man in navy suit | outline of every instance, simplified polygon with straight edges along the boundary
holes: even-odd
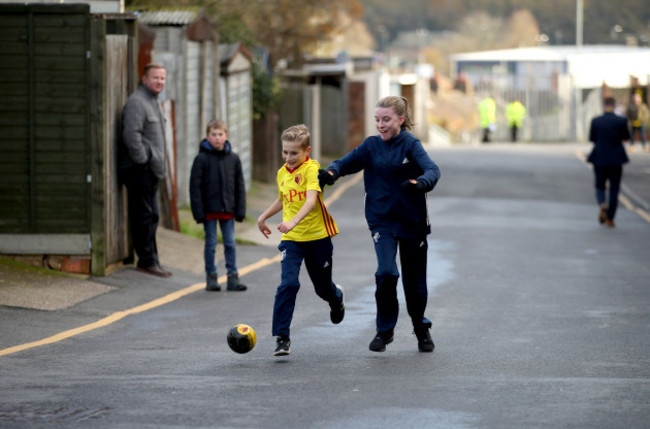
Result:
[[[622,176],[623,164],[629,161],[622,142],[631,139],[625,118],[617,116],[614,112],[616,101],[612,96],[604,99],[604,114],[593,119],[590,126],[589,140],[594,143],[594,147],[587,160],[594,165],[596,198],[600,208],[598,218],[600,223],[610,227],[614,227],[614,219],[617,207],[619,189]],[[605,197],[605,191],[607,182],[609,186],[609,198],[607,203]]]

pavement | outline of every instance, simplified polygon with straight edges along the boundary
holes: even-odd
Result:
[[[124,288],[119,281],[112,281],[111,277],[119,278],[122,270],[134,270],[133,265],[120,267],[106,278],[98,279],[91,276],[72,275],[25,265],[0,257],[0,306],[12,307],[43,311],[64,311],[92,298],[120,289],[124,292],[137,290],[137,288]],[[174,231],[159,227],[157,238],[161,264],[167,268],[189,274],[172,277],[171,281],[177,280],[179,289],[187,286],[188,277],[198,282],[203,281],[203,241]],[[626,208],[636,212],[650,223],[650,154],[637,151],[629,153],[630,161],[624,168],[620,209]],[[270,204],[276,196],[275,184],[255,183],[247,197],[248,212],[246,221],[236,224],[236,237],[242,244],[238,245],[238,258],[241,253],[256,246],[276,247],[279,242],[279,234],[274,234],[270,240],[261,235],[256,226],[256,219]],[[574,150],[577,157],[584,160],[591,147],[589,143],[565,143],[565,149],[569,147]],[[222,246],[217,246],[217,258],[223,267],[223,255]],[[506,148],[509,144],[491,144],[488,150],[499,150],[500,146]],[[553,150],[553,146],[548,144],[537,144],[539,150]],[[344,178],[337,183],[338,187],[350,178]],[[586,169],[591,167],[585,163]],[[146,278],[151,276],[140,274]],[[260,252],[247,252],[252,254]]]
[[[71,308],[80,303],[90,299],[113,291],[121,286],[110,286],[105,283],[112,283],[110,278],[119,276],[121,271],[134,269],[134,265],[119,266],[107,276],[101,279],[90,276],[65,273],[14,261],[0,256],[0,306],[4,306],[46,311],[59,311]],[[195,279],[203,279],[204,268],[203,261],[203,240],[188,236],[176,231],[160,227],[157,232],[157,242],[161,264],[168,269],[196,274]],[[276,247],[279,243],[279,234],[272,235],[270,239],[266,239],[257,229],[256,219],[271,203],[276,195],[275,185],[256,183],[247,196],[248,211],[246,221],[236,224],[236,237],[238,241],[245,244],[238,245],[238,253],[242,252],[242,247],[255,246],[269,246]],[[217,246],[216,257],[223,270],[223,246]],[[153,280],[148,278],[153,276],[141,274],[144,279]],[[274,227],[273,222],[268,221],[269,226]],[[178,287],[187,286],[186,281]],[[186,280],[178,278],[178,283]]]

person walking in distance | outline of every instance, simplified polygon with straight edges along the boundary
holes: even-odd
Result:
[[[162,65],[153,63],[145,66],[140,86],[128,99],[123,109],[123,131],[119,154],[120,175],[128,191],[128,210],[132,240],[137,257],[137,270],[145,273],[162,277],[170,277],[172,273],[162,268],[159,261],[156,239],[156,232],[159,220],[159,205],[156,197],[160,181],[164,178],[166,168],[165,135],[165,119],[157,97],[164,88],[166,80],[166,70]]]
[[[486,96],[478,105],[480,125],[483,131],[482,140],[483,143],[491,143],[491,133],[496,130],[496,105],[495,100],[490,96]]]
[[[386,351],[386,345],[392,342],[398,317],[397,283],[400,275],[396,260],[397,252],[399,248],[402,271],[402,280],[407,307],[420,352],[433,352],[434,344],[429,331],[433,324],[425,316],[428,295],[427,282],[427,236],[430,232],[425,194],[435,187],[440,177],[440,171],[437,165],[432,161],[419,140],[408,131],[414,125],[411,119],[407,99],[399,96],[390,96],[380,99],[375,106],[375,124],[379,134],[368,137],[356,148],[340,159],[332,162],[319,176],[319,182],[332,186],[339,177],[364,171],[365,201],[365,216],[374,245],[378,265],[375,273],[377,314],[376,319],[376,333],[369,346],[370,351],[381,352]]]
[[[517,142],[518,136],[518,132],[523,125],[523,121],[526,115],[526,109],[520,101],[515,99],[506,106],[506,116],[511,133],[511,142]]]
[[[598,221],[609,227],[615,227],[614,220],[617,208],[619,190],[622,177],[623,165],[629,161],[624,146],[624,141],[631,139],[626,119],[615,114],[616,101],[612,96],[604,99],[604,114],[592,119],[589,134],[589,139],[594,145],[587,159],[593,166],[595,181],[596,199],[599,206]],[[607,184],[609,187],[609,199],[605,196]]]
[[[631,101],[626,110],[626,116],[628,120],[628,124],[630,129],[630,150],[634,151],[635,138],[638,133],[642,149],[644,152],[648,152],[648,148],[646,144],[646,127],[650,119],[650,111],[639,93],[634,93]]]

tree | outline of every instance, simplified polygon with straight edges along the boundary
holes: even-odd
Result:
[[[571,44],[575,43],[576,15],[576,2],[571,0],[402,0],[398,2],[391,0],[361,0],[366,10],[364,20],[378,41],[385,34],[389,34],[391,40],[401,31],[411,31],[415,28],[425,28],[430,31],[453,30],[469,12],[484,12],[496,17],[505,19],[518,9],[528,9],[537,20],[541,32],[549,35],[551,44]],[[626,35],[636,36],[642,44],[650,44],[650,28],[647,24],[650,20],[650,10],[647,0],[584,0],[584,42],[592,44],[601,43],[622,43]],[[623,33],[618,40],[612,38],[611,29],[617,25],[623,26]]]
[[[507,27],[506,22],[502,18],[494,17],[484,12],[472,12],[464,17],[457,28],[456,34],[450,43],[452,46],[452,52],[459,52],[476,51],[496,49],[503,46],[503,39]]]
[[[534,46],[539,44],[538,39],[541,32],[537,21],[529,9],[520,9],[511,14],[508,24],[508,33],[506,41],[506,47],[513,47]]]
[[[257,120],[263,118],[271,111],[276,108],[281,98],[281,91],[279,79],[273,76],[256,57],[253,61],[252,73],[253,95],[253,118]]]
[[[341,31],[342,15],[357,19],[363,14],[363,9],[357,0],[322,0],[315,2],[311,0],[141,0],[127,0],[127,6],[171,7],[196,6],[203,8],[218,25],[220,37],[223,42],[241,41],[250,47],[265,46],[269,51],[271,65],[273,69],[281,59],[298,64],[322,41],[327,40],[331,35]]]
[[[363,9],[357,0],[323,0],[316,2],[308,0],[205,0],[205,8],[216,18],[217,22],[223,22],[230,28],[244,27],[237,32],[252,38],[256,46],[265,46],[269,51],[271,67],[274,68],[281,59],[294,64],[300,64],[309,53],[322,41],[328,40],[330,36],[340,30],[341,17],[346,15],[356,19],[362,15]],[[226,33],[221,29],[220,34]]]
[[[460,22],[457,27],[448,37],[440,38],[434,46],[429,47],[425,53],[427,60],[433,64],[437,70],[444,72],[448,70],[449,65],[447,60],[450,55],[457,53],[512,48],[522,46],[534,46],[539,44],[535,38],[540,32],[537,22],[531,12],[527,10],[517,10],[507,20],[492,16],[484,12],[474,12],[465,16]]]

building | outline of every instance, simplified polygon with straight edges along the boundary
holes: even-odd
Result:
[[[528,110],[528,117],[524,124],[523,139],[535,141],[585,141],[590,118],[601,112],[602,87],[617,88],[629,88],[634,80],[637,85],[648,86],[650,74],[650,48],[615,45],[593,45],[589,46],[544,46],[457,54],[450,57],[452,72],[455,76],[464,75],[476,90],[477,98],[492,95],[497,103],[497,140],[507,140],[507,126],[503,112],[507,103],[515,98],[524,103]]]
[[[554,76],[571,75],[576,88],[598,88],[604,82],[611,87],[625,87],[629,85],[629,75],[637,76],[643,85],[647,85],[650,74],[650,48],[645,48],[617,45],[593,45],[589,46],[555,46],[533,47],[457,54],[450,57],[453,73],[457,76],[464,72],[474,85],[478,86],[489,77],[511,76],[518,88],[526,86],[538,89],[552,89]]]

